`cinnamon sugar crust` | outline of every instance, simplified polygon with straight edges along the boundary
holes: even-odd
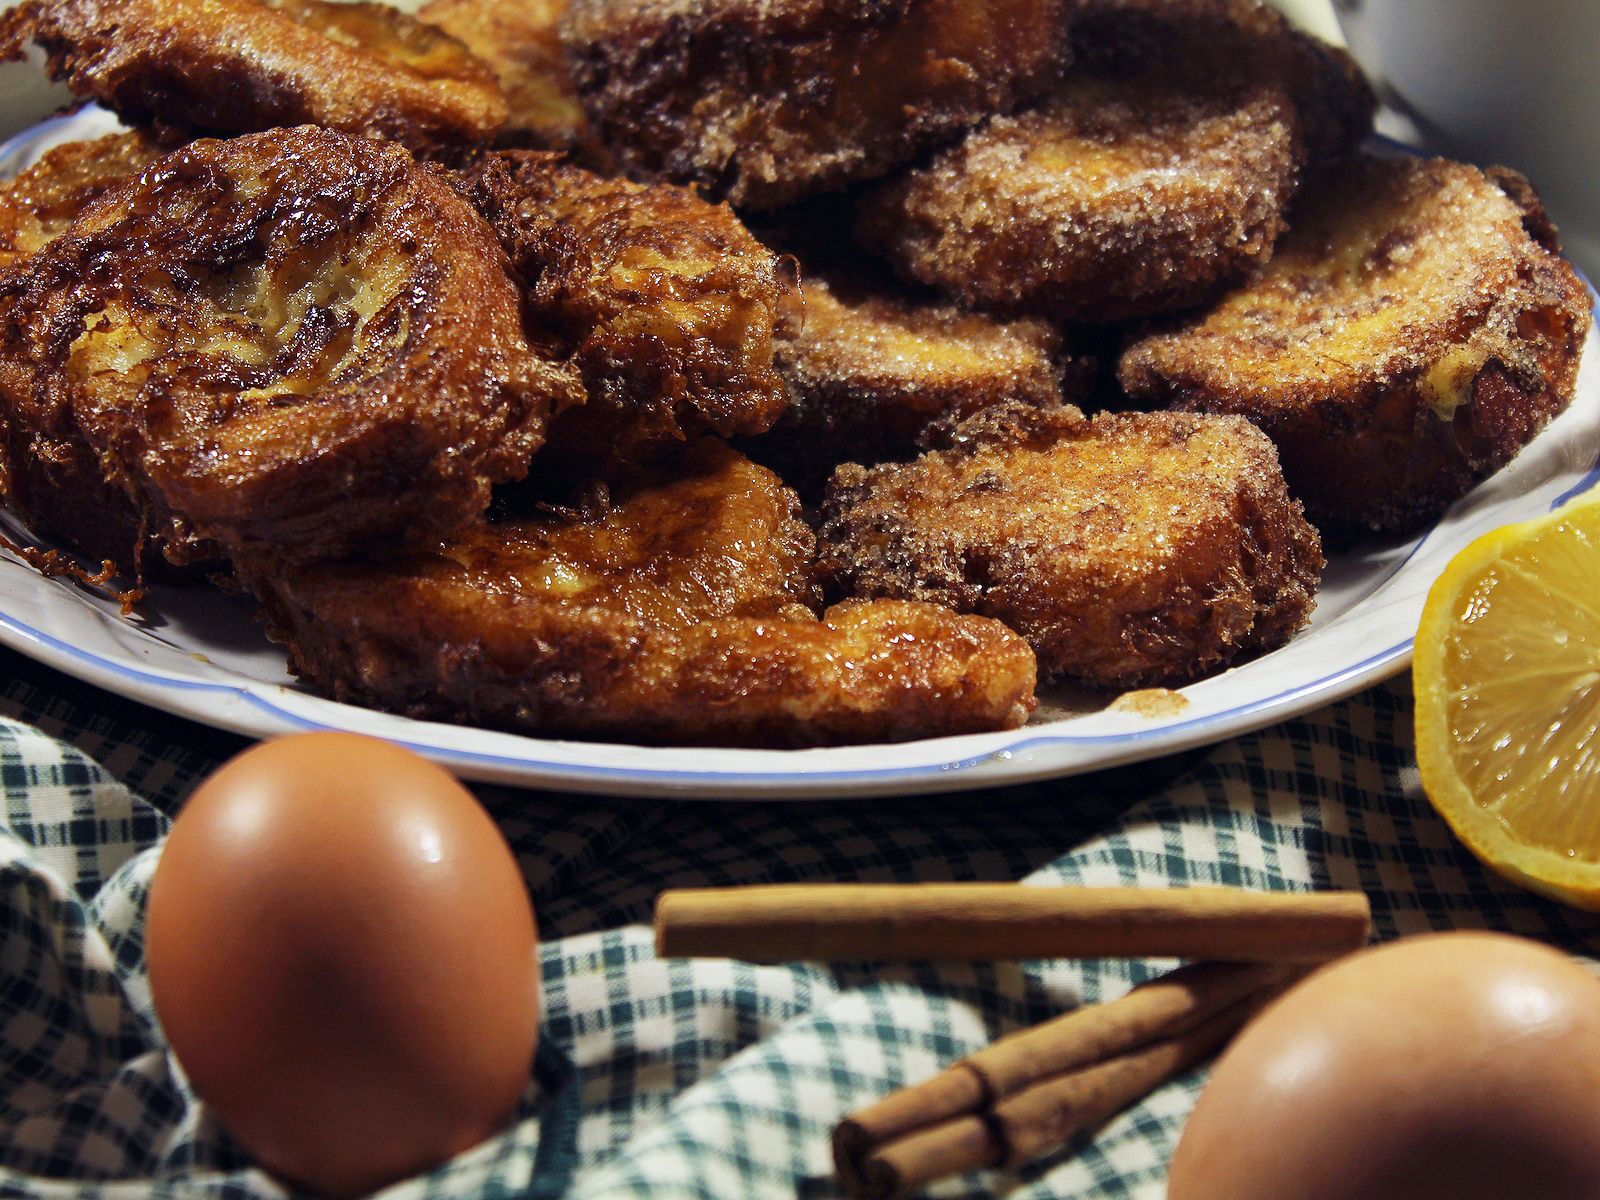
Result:
[[[1318,525],[1332,532],[1409,529],[1438,514],[1477,481],[1504,464],[1571,400],[1590,318],[1587,297],[1569,264],[1544,243],[1554,234],[1525,179],[1443,160],[1370,158],[1332,167],[1310,179],[1279,251],[1261,275],[1200,317],[1134,342],[1121,359],[1120,376],[1126,391],[1143,402],[1248,416],[1275,439],[1291,486]]]
[[[1271,255],[1301,163],[1293,111],[1286,95],[1274,87],[1218,85],[1153,69],[1130,77],[1076,74],[1041,107],[1015,117],[1001,117],[866,200],[858,229],[866,245],[884,253],[902,274],[967,303],[1003,312],[1091,322],[1116,321],[1194,306],[1245,275]]]
[[[742,207],[768,209],[883,174],[940,141],[1046,91],[1066,62],[1069,8],[1065,0],[689,0],[573,0],[562,33],[572,73],[590,117],[631,173],[702,186]]]
[[[19,57],[30,40],[45,50],[48,72],[80,96],[97,99],[133,125],[154,121],[211,133],[247,132],[305,123],[398,141],[415,150],[490,139],[507,120],[507,104],[491,70],[449,35],[383,3],[310,0],[27,0],[0,16],[0,59]]]
[[[927,601],[996,618],[1026,637],[1038,655],[1041,676],[1118,689],[1186,682],[1245,653],[1278,647],[1307,621],[1323,561],[1319,539],[1287,492],[1272,444],[1242,418],[1173,414],[1103,414],[1091,419],[1070,406],[1047,410],[1012,404],[942,428],[929,441],[937,447],[911,464],[839,468],[823,506],[821,563],[832,587],[846,595]]]
[[[1372,130],[1378,99],[1349,53],[1298,29],[1267,0],[1080,0],[1073,31],[1073,45],[1081,66],[1094,73],[1122,74],[1153,70],[1165,74],[1181,74],[1198,80],[1273,87],[1285,93],[1292,103],[1299,138],[1310,160],[1338,157],[1354,149]]]
[[[1012,399],[1038,405],[1059,403],[1068,389],[1078,399],[1088,372],[1067,352],[1061,332],[1046,322],[1033,320],[1003,321],[947,305],[871,288],[852,281],[810,276],[803,279],[804,327],[779,342],[777,365],[788,386],[792,404],[768,437],[751,442],[751,452],[759,457],[770,452],[787,480],[823,483],[833,467],[844,461],[871,463],[915,457],[919,437],[935,420],[964,417]]]

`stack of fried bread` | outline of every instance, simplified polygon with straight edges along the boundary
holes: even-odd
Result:
[[[40,47],[52,75],[121,116],[129,132],[51,150],[0,191],[0,492],[36,538],[124,575],[247,590],[301,678],[335,698],[409,715],[548,735],[681,744],[795,746],[895,740],[1013,728],[1035,711],[1039,681],[1108,689],[1181,684],[1286,643],[1309,619],[1323,562],[1322,539],[1413,531],[1514,455],[1572,399],[1589,306],[1531,186],[1512,172],[1366,151],[1375,101],[1348,56],[1297,31],[1258,0],[437,0],[412,17],[378,4],[290,0],[26,0],[0,19],[0,58]]]

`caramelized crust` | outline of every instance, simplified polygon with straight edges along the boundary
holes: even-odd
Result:
[[[287,641],[295,670],[335,697],[415,716],[493,726],[548,736],[608,737],[663,743],[794,745],[891,740],[1019,725],[1033,706],[1033,655],[999,624],[919,604],[842,605],[818,619],[811,614],[810,531],[798,520],[796,499],[774,477],[715,441],[702,441],[673,468],[619,487],[612,510],[586,521],[559,514],[478,525],[419,555],[386,564],[247,568],[276,636]]]
[[[605,157],[586,119],[563,57],[558,25],[567,7],[567,0],[431,0],[416,13],[419,18],[458,39],[496,73],[510,111],[503,138],[551,150],[578,149],[590,160]]]
[[[173,561],[262,547],[296,558],[393,551],[455,529],[486,508],[491,484],[524,475],[552,405],[578,398],[577,380],[534,356],[524,340],[518,294],[490,230],[452,189],[397,146],[306,127],[188,145],[100,198],[23,270],[4,277],[18,320],[0,355],[10,377],[22,376],[46,427],[74,427],[98,451],[106,477],[125,492]]]
[[[136,574],[141,564],[138,512],[123,494],[105,481],[96,455],[67,417],[51,405],[40,405],[34,397],[30,373],[0,357],[0,491],[36,533],[50,535],[72,549],[98,560],[112,560],[123,573]],[[0,190],[0,271],[21,269],[31,257],[63,233],[89,203],[113,185],[144,169],[163,153],[154,141],[137,132],[56,146]],[[16,286],[0,283],[0,323],[15,324],[10,301]]]
[[[774,335],[796,303],[778,258],[760,244],[726,206],[713,206],[686,189],[603,178],[549,154],[504,152],[485,155],[462,174],[466,191],[494,228],[523,282],[531,315],[582,374],[590,400],[553,429],[551,455],[606,452],[637,459],[702,431],[727,436],[757,434],[772,426],[789,401],[774,364]]]
[[[1283,227],[1282,214],[1296,181],[1299,158],[1294,112],[1285,94],[1272,86],[1224,86],[1156,70],[1123,77],[1076,73],[1043,107],[1016,117],[997,118],[928,165],[889,185],[863,204],[860,232],[866,244],[887,254],[899,272],[975,306],[1081,321],[1114,321],[1187,307],[1204,300],[1266,259]]]
[[[1179,414],[1104,414],[1091,420],[1069,406],[1048,410],[1015,405],[991,410],[940,432],[942,447],[907,465],[840,467],[823,507],[823,566],[835,586],[857,596],[929,601],[997,618],[1029,639],[1044,675],[1117,688],[1184,682],[1227,664],[1241,652],[1275,648],[1306,622],[1323,560],[1318,537],[1286,490],[1271,443],[1246,420]]]
[[[766,209],[883,174],[940,140],[1043,93],[1057,77],[1066,57],[1068,0],[664,0],[574,0],[562,29],[569,62],[589,115],[630,171],[715,189],[737,205]]]
[[[55,146],[8,183],[0,184],[0,269],[28,258],[64,232],[85,206],[109,187],[143,170],[163,154],[161,146],[145,133],[129,132]]]
[[[1150,72],[1222,83],[1277,87],[1291,98],[1301,142],[1313,160],[1338,156],[1354,148],[1372,129],[1378,100],[1349,53],[1298,30],[1266,0],[1080,0],[1071,43],[1082,65],[1094,73]]]
[[[135,125],[153,120],[210,132],[245,132],[305,123],[395,140],[416,149],[490,139],[506,120],[507,106],[491,71],[453,38],[382,3],[328,3],[323,0],[25,0],[0,18],[0,59],[19,56],[29,40],[45,49],[49,73],[80,95],[95,98]]]
[[[752,444],[752,454],[773,454],[789,482],[823,477],[842,461],[873,462],[914,457],[918,438],[931,423],[946,416],[963,417],[1011,399],[1044,406],[1062,400],[1065,355],[1060,332],[1041,321],[1000,322],[982,315],[808,276],[803,285],[805,308],[803,328],[779,343],[777,364],[788,386],[792,404],[769,436]]]
[[[1330,168],[1310,181],[1279,250],[1262,275],[1201,317],[1133,344],[1121,360],[1120,376],[1127,391],[1142,401],[1249,416],[1276,440],[1291,487],[1325,531],[1405,530],[1439,513],[1477,481],[1501,466],[1570,401],[1590,317],[1586,294],[1568,264],[1527,231],[1549,236],[1549,224],[1521,177],[1500,174],[1505,188],[1476,168],[1441,160],[1369,159]]]

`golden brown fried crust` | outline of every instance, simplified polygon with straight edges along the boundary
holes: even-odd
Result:
[[[945,432],[945,446],[908,465],[839,468],[824,505],[822,568],[849,595],[930,601],[997,618],[1025,636],[1038,654],[1041,673],[1105,688],[1180,683],[1225,665],[1241,652],[1275,648],[1306,622],[1323,560],[1318,537],[1286,490],[1271,443],[1246,420],[1178,414],[1103,414],[1091,420],[1069,407],[1046,410],[1017,405],[991,409]]]
[[[570,64],[586,109],[627,168],[639,174],[713,188],[739,206],[767,209],[882,174],[994,112],[1005,111],[1048,90],[1066,61],[1068,0],[581,0],[574,0],[562,29]]]
[[[519,296],[493,235],[467,203],[397,146],[304,126],[222,141],[197,141],[106,193],[22,270],[2,277],[18,320],[0,347],[0,370],[22,377],[44,427],[65,426],[96,448],[106,477],[137,505],[144,525],[175,562],[264,546],[297,558],[394,551],[458,528],[486,508],[491,484],[524,475],[552,405],[579,398],[577,379],[531,353],[523,337]]]
[[[1373,159],[1335,166],[1311,180],[1279,250],[1263,274],[1203,316],[1132,344],[1119,365],[1123,386],[1142,402],[1249,416],[1276,441],[1290,485],[1324,532],[1409,529],[1439,513],[1477,481],[1503,465],[1570,401],[1590,317],[1587,296],[1568,264],[1529,235],[1551,236],[1542,209],[1521,207],[1526,180],[1507,192],[1477,168],[1439,160]]]
[[[6,184],[0,184],[0,269],[29,257],[62,234],[88,203],[113,185],[141,171],[165,152],[160,144],[142,132],[130,132],[56,146]]]
[[[609,737],[661,743],[800,745],[890,740],[1015,726],[1033,709],[1033,661],[1024,643],[995,623],[917,604],[845,605],[818,619],[811,614],[810,531],[798,520],[796,498],[773,476],[714,441],[695,445],[675,468],[616,493],[617,508],[588,523],[550,516],[477,526],[411,559],[385,564],[256,569],[250,574],[277,636],[288,642],[294,669],[335,697],[415,716],[493,726],[549,736]]]
[[[1371,132],[1377,104],[1374,92],[1349,54],[1296,29],[1267,0],[1080,0],[1071,42],[1082,65],[1095,73],[1151,70],[1201,80],[1277,86],[1292,98],[1301,139],[1311,159],[1333,158],[1350,150]]]
[[[415,149],[490,139],[507,119],[507,105],[490,69],[444,33],[380,3],[325,3],[321,0],[27,0],[0,18],[0,59],[19,56],[29,40],[45,49],[50,76],[66,82],[76,95],[94,97],[134,124],[154,120],[220,134],[308,123],[398,141]]]
[[[1218,86],[1155,71],[1119,78],[1082,74],[1073,76],[1043,107],[1016,117],[1002,117],[865,201],[859,234],[908,277],[983,308],[1081,321],[1115,321],[1188,307],[1207,299],[1266,259],[1283,227],[1282,215],[1297,179],[1299,153],[1292,107],[1277,88]]]
[[[551,433],[551,454],[607,452],[640,458],[693,434],[750,435],[769,429],[789,402],[774,362],[774,334],[798,302],[777,257],[758,242],[727,207],[711,205],[684,188],[606,179],[547,154],[504,152],[485,155],[461,174],[465,191],[492,224],[525,286],[531,318],[554,336],[556,346],[582,372],[589,404],[567,415]]]
[[[604,161],[606,156],[588,123],[564,61],[558,26],[568,0],[432,0],[417,11],[417,17],[455,37],[495,72],[507,101],[510,114],[501,135],[503,141],[551,150],[577,150],[588,162]]]
[[[751,444],[758,458],[768,449],[781,461],[780,470],[788,481],[824,476],[842,461],[873,462],[914,457],[918,438],[931,422],[949,415],[962,417],[1011,399],[1041,405],[1061,402],[1067,362],[1060,331],[1041,321],[1002,322],[942,304],[924,303],[814,276],[804,279],[804,327],[779,343],[777,362],[790,391],[791,405],[769,436]]]
[[[50,535],[70,548],[98,560],[112,559],[123,573],[134,574],[141,565],[137,511],[123,494],[105,482],[97,456],[62,412],[34,402],[30,373],[0,359],[0,491],[36,533]],[[141,133],[127,133],[55,147],[0,190],[0,274],[22,270],[29,259],[64,232],[88,204],[113,185],[142,170],[162,154],[161,147]],[[0,282],[0,322],[10,326],[16,319],[5,296],[15,291]]]

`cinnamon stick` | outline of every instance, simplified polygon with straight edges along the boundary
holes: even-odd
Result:
[[[1006,1155],[1005,1145],[984,1113],[970,1113],[872,1149],[858,1159],[836,1161],[839,1182],[847,1194],[860,1200],[891,1200],[934,1181],[971,1171],[1002,1166]]]
[[[1049,1078],[1001,1100],[985,1112],[963,1115],[874,1147],[856,1161],[841,1166],[840,1181],[857,1200],[894,1200],[938,1179],[988,1167],[1015,1168],[1093,1128],[1169,1080],[1218,1051],[1281,987],[1271,987],[1239,1000],[1176,1037],[1159,1039],[1097,1064]]]
[[[1214,1055],[1263,1007],[1271,995],[1259,994],[1237,1002],[1178,1037],[1150,1043],[1131,1052],[1097,1065],[1041,1082],[999,1102],[994,1108],[993,1119],[1006,1150],[1004,1165],[1013,1169],[1101,1124],[1160,1085]]]
[[[839,1122],[833,1133],[834,1157],[841,1170],[861,1160],[872,1147],[981,1109],[1043,1080],[1114,1057],[1150,1042],[1184,1033],[1247,995],[1286,981],[1290,971],[1282,966],[1207,963],[1187,966],[1136,988],[1117,1000],[1084,1006],[1036,1026],[1008,1036],[958,1062],[939,1075],[917,1086],[905,1088]]]
[[[664,957],[730,957],[758,963],[803,960],[997,960],[1068,957],[1167,957],[1259,962],[1307,963],[1327,960],[1364,945],[1371,925],[1367,898],[1358,892],[1268,893],[1216,887],[1179,889],[1038,887],[1005,884],[801,885],[667,891],[658,900],[655,918],[658,954]]]

